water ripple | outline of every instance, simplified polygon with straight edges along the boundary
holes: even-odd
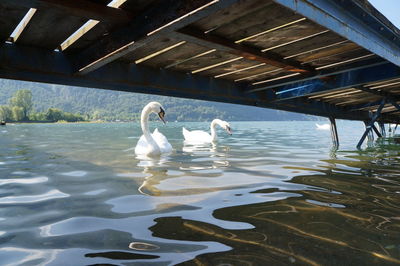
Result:
[[[70,196],[56,189],[53,189],[43,194],[27,196],[12,196],[4,197],[0,198],[0,204],[20,204],[38,202],[60,198],[65,198]]]
[[[170,141],[175,150],[171,154],[154,159],[134,155],[134,148],[141,131],[139,123],[100,124],[20,125],[10,126],[0,140],[1,149],[0,158],[0,265],[54,265],[137,264],[173,265],[181,263],[212,265],[280,265],[293,264],[322,265],[388,265],[400,263],[400,156],[399,145],[380,140],[361,152],[353,148],[364,128],[338,122],[341,138],[341,150],[332,149],[329,132],[315,130],[315,122],[232,122],[234,136],[225,135],[222,131],[217,145],[189,146],[181,138],[181,127],[187,124],[171,123],[159,128]],[[192,123],[189,128],[208,129],[209,123]]]

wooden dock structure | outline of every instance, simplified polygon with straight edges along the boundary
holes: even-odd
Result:
[[[334,126],[335,119],[364,120],[367,125],[366,135],[373,130],[380,134],[374,123],[400,123],[400,31],[365,0],[144,0],[0,0],[0,78],[40,82],[163,95],[249,105],[328,117]]]

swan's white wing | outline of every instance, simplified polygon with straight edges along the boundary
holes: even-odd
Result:
[[[138,141],[136,146],[135,149],[135,154],[147,154],[149,150],[149,146],[143,134]]]
[[[185,140],[189,138],[190,134],[190,130],[189,132],[186,128],[182,127],[182,133],[184,137]]]
[[[211,135],[208,133],[204,131],[199,130],[189,131],[184,128],[183,129],[183,133],[185,140],[185,142],[192,143],[208,143],[212,141],[211,139]]]
[[[159,132],[157,128],[156,128],[152,134],[153,139],[155,140],[161,151],[161,153],[168,153],[172,151],[172,147],[170,143],[169,143],[167,139],[163,134]]]

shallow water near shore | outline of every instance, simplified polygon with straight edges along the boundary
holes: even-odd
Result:
[[[361,151],[354,149],[364,129],[359,122],[342,121],[338,123],[340,150],[332,148],[330,131],[317,130],[314,121],[302,122],[230,122],[234,133],[230,137],[220,129],[218,145],[187,146],[182,142],[182,125],[189,129],[208,129],[209,123],[151,123],[151,129],[157,127],[168,138],[174,149],[173,153],[156,159],[138,158],[134,153],[134,148],[141,133],[139,123],[69,124],[52,124],[8,125],[0,128],[0,265],[173,265],[181,263],[195,265],[339,265],[400,264],[400,145],[382,141],[372,144]]]

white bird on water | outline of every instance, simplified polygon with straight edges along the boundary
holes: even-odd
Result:
[[[155,113],[158,114],[159,118],[165,123],[164,117],[165,113],[164,109],[159,102],[151,102],[143,108],[141,115],[141,126],[143,134],[140,138],[135,148],[135,152],[137,155],[156,156],[160,155],[163,153],[168,153],[172,151],[172,147],[165,136],[161,133],[156,128],[152,134],[150,132],[148,126],[148,120],[151,113]]]
[[[210,127],[211,133],[211,135],[207,132],[200,130],[189,131],[183,127],[182,130],[183,135],[185,140],[185,143],[211,143],[216,142],[218,137],[217,138],[216,126],[218,125],[227,131],[227,132],[230,136],[232,133],[229,123],[225,121],[218,119],[214,119],[211,123]]]
[[[330,126],[331,128],[330,124],[321,124],[323,125],[316,123],[317,130],[330,130]]]

